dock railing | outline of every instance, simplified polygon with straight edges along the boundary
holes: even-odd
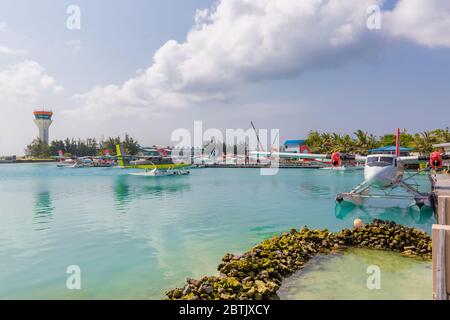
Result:
[[[437,224],[432,225],[432,236],[433,250],[432,254],[433,274],[433,299],[438,300],[449,300],[450,292],[450,212],[450,196],[438,196],[438,201]]]

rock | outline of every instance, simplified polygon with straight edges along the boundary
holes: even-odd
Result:
[[[201,281],[190,278],[187,278],[186,282],[189,284],[194,285],[192,286],[198,287],[201,283]]]
[[[258,292],[256,292],[254,296],[254,299],[257,300],[262,300],[263,298],[263,296]]]
[[[270,290],[269,289],[263,281],[259,280],[255,280],[255,282],[256,288],[259,293],[263,295],[267,294]]]
[[[249,251],[239,256],[229,253],[224,256],[221,263],[218,267],[219,276],[205,277],[199,280],[187,278],[184,288],[177,288],[166,293],[168,299],[179,299],[192,300],[201,299],[207,300],[220,298],[226,300],[238,299],[242,300],[253,299],[257,300],[266,299],[276,299],[283,277],[302,269],[305,263],[313,256],[318,253],[329,253],[331,248],[335,249],[348,246],[355,246],[399,251],[406,255],[420,255],[430,258],[432,249],[431,238],[424,232],[411,228],[404,227],[391,222],[386,222],[379,220],[374,220],[371,224],[367,224],[360,228],[345,229],[337,233],[331,233],[327,230],[310,230],[303,227],[299,232],[294,229],[289,232],[264,241]]]
[[[180,289],[175,289],[172,294],[173,298],[178,299],[182,297],[183,293]]]
[[[267,270],[263,270],[259,273],[259,277],[262,279],[269,278],[269,272]]]
[[[183,293],[182,291],[182,296],[185,296],[189,294],[190,292],[191,294],[192,288],[191,289],[190,285],[186,285],[184,288]]]
[[[211,286],[206,286],[203,290],[205,293],[209,295],[213,293],[214,291],[213,287]]]

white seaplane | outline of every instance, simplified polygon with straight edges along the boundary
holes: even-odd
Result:
[[[110,154],[110,150],[104,150],[104,156],[93,156],[77,157],[73,157],[65,156],[63,150],[58,150],[58,156],[51,157],[60,160],[56,167],[63,168],[76,168],[99,167],[111,167],[115,165],[114,158]]]
[[[367,198],[412,198],[414,204],[421,208],[425,205],[435,208],[434,194],[431,192],[421,192],[416,185],[407,182],[415,175],[404,177],[404,165],[407,163],[429,162],[430,168],[437,169],[442,167],[444,159],[450,159],[450,156],[439,152],[432,152],[429,157],[425,156],[402,156],[400,153],[400,130],[397,128],[396,137],[396,141],[395,154],[373,154],[366,156],[346,154],[341,154],[337,151],[331,155],[319,154],[312,154],[272,153],[271,156],[280,157],[293,157],[326,161],[326,159],[331,162],[331,166],[337,168],[342,167],[342,160],[348,161],[365,162],[364,169],[364,181],[358,185],[349,192],[340,193],[336,196],[336,200],[339,204],[345,201],[359,205]],[[392,195],[391,192],[395,189],[400,187],[412,196]],[[379,194],[371,193],[374,189],[383,192]],[[267,151],[262,154],[267,156]]]

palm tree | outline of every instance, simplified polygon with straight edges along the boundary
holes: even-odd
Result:
[[[425,155],[431,153],[433,150],[433,144],[437,142],[436,141],[435,137],[432,132],[428,131],[425,131],[425,132],[418,134],[417,133],[414,137],[414,142],[416,150],[421,154]]]
[[[373,134],[368,134],[370,133],[361,130],[357,130],[354,134],[356,137],[354,152],[360,154],[366,154],[372,149],[376,148],[379,144],[376,138]]]
[[[444,128],[446,129],[437,129],[433,131],[433,135],[435,136],[437,144],[438,143],[443,143],[450,142],[450,132],[449,127]]]

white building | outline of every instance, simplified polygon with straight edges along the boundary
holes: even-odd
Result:
[[[445,153],[445,154],[449,154],[450,156],[450,142],[446,143],[437,144],[433,145],[434,148],[439,149],[443,149]]]
[[[52,123],[52,118],[53,112],[49,111],[34,111],[33,113],[35,117],[34,121],[37,126],[39,130],[39,136],[40,140],[47,144],[49,143],[49,128]]]

